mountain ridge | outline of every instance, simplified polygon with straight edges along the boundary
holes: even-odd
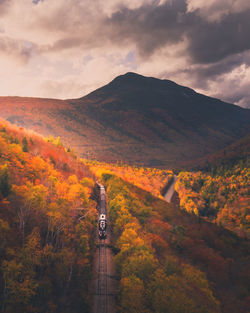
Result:
[[[19,125],[32,129],[46,135],[61,136],[64,142],[70,145],[83,157],[96,159],[109,162],[124,161],[131,164],[136,164],[165,167],[170,166],[180,166],[185,159],[193,160],[214,152],[226,146],[249,132],[250,110],[197,93],[192,89],[179,85],[172,81],[143,76],[132,72],[128,72],[115,78],[108,84],[80,98],[64,100],[31,98],[10,98],[0,97],[0,103],[1,117]]]
[[[250,110],[247,108],[243,108],[235,104],[228,102],[224,101],[220,99],[202,94],[197,92],[193,89],[189,87],[179,84],[171,80],[165,79],[161,79],[149,76],[149,77],[144,76],[136,73],[134,72],[127,72],[127,73],[120,75],[116,77],[109,83],[79,98],[68,99],[64,99],[67,101],[78,100],[83,100],[84,98],[88,98],[92,95],[97,93],[107,88],[113,87],[113,86],[121,84],[126,85],[137,82],[142,82],[145,84],[150,85],[151,82],[151,88],[154,84],[161,84],[163,88],[170,87],[174,87],[182,89],[187,91],[191,94],[197,95],[218,101],[224,103],[228,103],[228,104],[238,108]]]

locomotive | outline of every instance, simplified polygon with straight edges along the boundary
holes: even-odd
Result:
[[[107,235],[106,232],[107,228],[107,224],[106,215],[104,214],[100,214],[98,222],[99,234],[99,238],[101,239],[105,239]]]
[[[101,239],[105,239],[107,236],[107,226],[106,209],[107,211],[106,204],[106,195],[104,186],[97,182],[96,181],[98,188],[99,186],[99,203],[98,208],[99,212],[98,225],[98,230],[99,238]]]

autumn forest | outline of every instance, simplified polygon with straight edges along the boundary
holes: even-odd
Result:
[[[39,136],[1,122],[0,129],[0,211],[1,261],[0,299],[2,312],[73,312],[88,312],[88,293],[87,289],[91,270],[91,249],[93,249],[93,238],[96,214],[94,201],[89,199],[94,182],[93,176],[86,166],[79,161],[74,154],[62,147],[60,140],[45,140]]]
[[[5,121],[0,122],[0,228],[1,244],[0,291],[1,313],[91,312],[91,296],[89,290],[91,281],[96,243],[97,197],[98,191],[95,182],[99,181],[105,186],[108,197],[107,201],[112,238],[110,243],[113,253],[117,279],[119,283],[116,296],[116,312],[175,313],[208,313],[225,312],[246,313],[248,308],[249,258],[247,253],[249,246],[249,213],[247,209],[249,174],[248,158],[238,161],[231,168],[218,166],[209,171],[179,172],[176,187],[177,192],[171,204],[165,201],[161,191],[171,180],[174,171],[129,166],[125,164],[110,164],[78,158],[70,147],[64,147],[60,139],[51,137],[45,138],[35,133],[13,125]]]

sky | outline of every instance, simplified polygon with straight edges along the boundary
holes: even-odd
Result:
[[[179,84],[190,87],[199,92],[245,107],[250,107],[250,0],[75,0],[0,0],[0,96],[28,96],[65,99],[80,97],[106,84],[119,75],[132,71],[143,75],[172,80]]]

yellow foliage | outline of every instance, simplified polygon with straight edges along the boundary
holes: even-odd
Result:
[[[68,177],[68,182],[70,185],[77,184],[78,184],[78,179],[76,175],[72,175]]]
[[[122,234],[118,241],[118,246],[122,249],[127,249],[132,247],[133,246],[137,246],[144,245],[144,241],[138,235],[137,231],[135,229],[128,227],[130,228],[125,228],[125,229]]]

